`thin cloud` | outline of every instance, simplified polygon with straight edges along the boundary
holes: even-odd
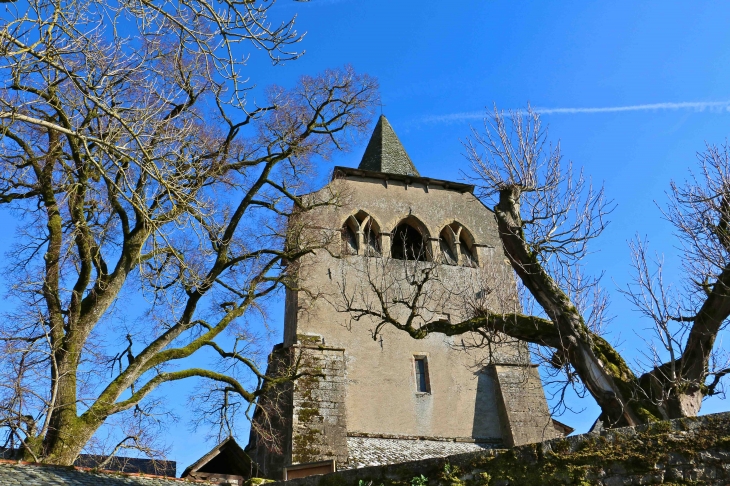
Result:
[[[691,110],[699,112],[706,111],[719,112],[730,111],[730,101],[714,101],[710,102],[673,102],[606,107],[564,108],[533,108],[536,113],[549,115],[552,114],[585,114],[631,112],[636,111],[679,110]],[[451,123],[484,118],[486,111],[473,111],[469,112],[464,112],[440,115],[434,115],[423,117],[422,121],[426,123]]]

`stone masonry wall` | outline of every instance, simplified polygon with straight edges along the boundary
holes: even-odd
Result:
[[[552,424],[552,419],[548,408],[539,374],[536,366],[507,364],[508,365],[491,365],[488,370],[494,374],[497,388],[500,423],[503,443],[509,447],[544,441],[560,437]]]
[[[288,464],[291,446],[292,383],[286,384],[271,388],[259,398],[253,418],[249,441],[245,449],[254,464],[258,466],[257,476],[278,479],[282,477],[282,468]],[[266,376],[278,377],[288,374],[292,365],[294,354],[292,348],[285,348],[280,344],[275,346],[268,358]]]
[[[499,486],[560,484],[613,486],[635,484],[701,484],[730,485],[730,412],[693,418],[672,420],[643,426],[610,430],[597,434],[586,434],[503,450],[461,454],[443,458],[351,470],[288,481],[285,486],[326,486],[355,485],[386,486],[419,484],[464,486],[479,485]],[[285,484],[271,482],[272,486]]]
[[[312,375],[300,377],[294,384],[292,421],[291,464],[305,463],[330,459],[334,459],[339,463],[345,463],[348,458],[345,400],[346,389],[345,376],[345,362],[344,349],[327,347],[320,345],[301,345],[301,362]]]
[[[297,263],[298,286],[309,290],[298,294],[297,301],[290,290],[285,323],[285,346],[303,335],[321,336],[329,347],[346,348],[348,383],[346,402],[348,431],[355,434],[431,437],[458,439],[501,440],[494,380],[479,372],[488,356],[487,350],[464,353],[461,341],[469,342],[470,336],[451,337],[435,334],[417,340],[392,326],[381,328],[375,341],[371,332],[379,321],[374,316],[364,316],[354,321],[349,313],[341,311],[347,296],[355,297],[357,303],[376,302],[376,297],[368,283],[369,275],[377,280],[381,274],[393,277],[394,293],[407,292],[407,273],[412,268],[403,261],[364,256],[369,252],[363,250],[359,255],[338,255],[341,245],[340,231],[346,222],[366,214],[380,231],[382,253],[388,255],[391,246],[387,236],[405,219],[420,227],[435,251],[439,251],[438,236],[447,226],[458,222],[474,241],[477,248],[479,267],[444,265],[439,268],[439,277],[427,291],[424,309],[438,310],[439,317],[457,322],[467,315],[461,298],[447,298],[456,294],[500,301],[502,294],[509,298],[515,289],[513,274],[503,257],[492,213],[464,188],[454,189],[426,181],[385,180],[373,177],[352,175],[334,181],[321,191],[310,196],[312,202],[323,201],[334,193],[341,195],[340,204],[323,206],[307,215],[313,238],[325,231],[334,236],[330,250],[309,254]],[[430,394],[419,393],[416,388],[414,359],[417,355],[427,357]],[[502,363],[518,352],[510,343],[489,349]],[[404,319],[407,314],[403,307],[391,310]]]

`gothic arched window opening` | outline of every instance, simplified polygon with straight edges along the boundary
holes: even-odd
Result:
[[[453,233],[449,227],[445,227],[441,232],[439,236],[439,243],[441,254],[442,263],[450,265],[458,265],[458,257],[454,247],[454,237]]]
[[[363,229],[363,241],[367,256],[380,256],[381,254],[380,238],[379,234],[380,232],[374,220],[370,219],[365,225]]]
[[[349,216],[343,225],[342,230],[342,250],[343,254],[348,255],[362,254],[368,256],[381,256],[380,237],[380,228],[376,221],[364,211],[359,211],[357,214]]]
[[[346,222],[343,226],[342,231],[342,253],[346,255],[354,255],[358,253],[358,240],[357,236],[356,231],[354,231],[350,224]]]
[[[411,221],[402,221],[395,229],[392,234],[391,251],[391,257],[395,259],[425,261],[429,260],[427,245],[427,237],[424,231],[420,231],[413,225]]]
[[[455,222],[443,228],[439,236],[439,244],[441,252],[441,262],[450,265],[459,265],[473,267],[477,267],[477,261],[473,237],[470,232],[459,223]]]

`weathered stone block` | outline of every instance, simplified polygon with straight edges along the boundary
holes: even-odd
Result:
[[[606,486],[619,486],[628,485],[632,484],[632,480],[630,477],[622,476],[610,476],[603,479],[603,484]]]
[[[661,471],[656,473],[646,474],[640,477],[637,484],[643,485],[650,484],[660,484],[664,482],[664,473]]]
[[[346,414],[344,401],[346,381],[339,376],[332,380],[333,375],[341,374],[344,369],[344,349],[302,348],[302,361],[309,364],[315,363],[324,377],[313,377],[307,380],[301,380],[294,386],[292,445],[290,463],[311,462],[334,458],[339,462],[345,462],[348,456],[346,436]]]

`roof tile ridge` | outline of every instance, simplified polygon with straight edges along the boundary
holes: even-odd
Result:
[[[72,465],[70,466],[26,461],[9,459],[0,459],[0,464],[30,466],[48,468],[58,468],[68,470],[73,470],[81,472],[86,472],[110,475],[116,475],[132,477],[137,477],[153,479],[161,479],[175,481],[183,483],[189,483],[206,484],[210,485],[214,484],[207,481],[194,479],[180,478],[142,473],[126,472],[77,466]]]

